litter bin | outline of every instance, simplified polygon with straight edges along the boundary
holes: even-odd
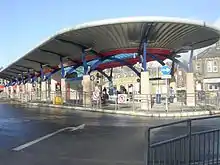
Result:
[[[55,96],[53,102],[53,104],[58,105],[62,105],[63,103],[63,98],[60,96]]]
[[[161,104],[161,94],[156,94],[156,102],[157,104]]]

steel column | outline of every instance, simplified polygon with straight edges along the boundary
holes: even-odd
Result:
[[[31,82],[31,76],[29,68],[28,71],[28,82]]]
[[[32,79],[32,83],[34,83],[37,79],[38,77],[37,76],[33,76]]]
[[[172,61],[171,74],[171,76],[174,76],[175,63],[176,62]]]
[[[54,74],[60,70],[61,69],[56,69],[54,70],[47,75],[44,76],[46,76],[45,80],[47,80]],[[62,69],[61,72],[61,77],[64,78],[65,76],[65,69],[64,72],[64,77],[62,77]]]
[[[43,66],[44,65],[40,64],[40,71],[41,81],[44,81],[44,77]]]
[[[146,49],[147,45],[146,41],[144,41],[143,46],[143,57],[142,66],[145,73],[147,70],[147,60],[146,62],[147,58],[147,50]]]
[[[113,69],[112,67],[110,71],[110,75],[109,78],[110,76],[109,83],[109,93],[112,94],[113,94],[113,83],[112,79],[113,75]]]
[[[156,56],[152,54],[147,54],[150,56],[155,60],[161,64],[161,65],[165,65],[166,64],[162,61],[164,60],[161,60]]]
[[[65,78],[65,72],[63,64],[63,60],[61,56],[60,58],[60,62],[61,68],[61,78]]]
[[[21,74],[21,80],[24,85],[24,77],[22,72]]]
[[[97,70],[98,72],[102,74],[102,75],[108,79],[108,81],[111,81],[112,78],[105,73],[105,72],[101,70]]]
[[[14,86],[16,83],[16,81],[12,81],[11,85]]]
[[[69,71],[68,69],[67,73],[70,73],[76,70],[79,66],[73,66]]]
[[[189,68],[189,72],[192,72],[193,70],[192,64],[192,60],[194,52],[193,47],[190,52],[190,57],[188,65],[190,66],[188,66]]]
[[[16,84],[19,85],[19,80],[16,76]]]
[[[88,74],[88,67],[87,63],[86,58],[85,59],[86,54],[84,49],[82,49],[82,59],[84,70],[84,75]]]

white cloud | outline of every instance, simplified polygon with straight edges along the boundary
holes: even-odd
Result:
[[[220,28],[220,17],[212,24],[215,26],[219,28]]]

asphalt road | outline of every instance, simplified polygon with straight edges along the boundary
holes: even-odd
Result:
[[[153,120],[149,118],[134,117],[115,115],[109,115],[100,113],[84,112],[78,112],[67,114],[63,109],[35,108],[28,108],[12,105],[0,104],[0,164],[15,165],[24,165],[28,164],[45,165],[51,164],[55,165],[62,164],[92,165],[127,164],[144,164],[144,134],[146,127],[162,123],[170,122],[170,120]],[[32,141],[61,129],[68,127],[74,127],[82,124],[86,124],[84,129],[71,132],[67,130],[59,133],[19,151],[13,151],[14,148]]]
[[[51,164],[56,165],[61,164],[70,165],[68,164],[84,165],[125,165],[144,164],[144,146],[145,142],[144,135],[146,128],[150,126],[157,125],[174,121],[173,119],[158,119],[112,115],[90,112],[83,112],[77,111],[73,113],[66,113],[65,110],[60,109],[38,108],[28,108],[12,105],[0,104],[0,164],[15,165],[46,165]],[[154,142],[163,140],[178,136],[186,132],[186,127],[182,124],[163,128],[152,132],[152,138]],[[14,148],[40,138],[41,137],[67,127],[75,127],[85,123],[84,129],[71,132],[68,130],[63,131],[18,151],[13,151]],[[197,131],[220,127],[220,121],[216,118],[215,120],[204,122],[197,122],[193,128],[193,131]]]

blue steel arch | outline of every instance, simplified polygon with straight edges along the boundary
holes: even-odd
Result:
[[[119,58],[114,56],[107,56],[102,58],[101,58],[93,64],[92,63],[91,69],[89,73],[93,71],[101,64],[106,60],[112,60],[120,63],[127,66],[128,67],[136,73],[138,77],[139,76],[140,78],[140,73],[136,68],[135,70],[134,66],[127,62],[122,59]],[[133,54],[130,55],[133,56]]]

